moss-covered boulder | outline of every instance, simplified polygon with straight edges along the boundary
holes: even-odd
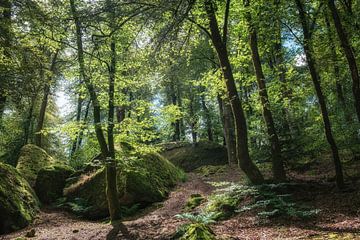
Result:
[[[20,174],[29,182],[30,186],[34,187],[35,185],[36,180],[38,172],[43,168],[51,165],[55,163],[55,160],[49,155],[48,155],[46,151],[33,144],[29,144],[22,147],[16,167]]]
[[[196,144],[186,143],[182,142],[176,143],[168,143],[162,145],[163,151],[161,155],[168,159],[177,166],[180,167],[186,171],[191,171],[202,166],[209,165],[215,165],[213,166],[228,164],[226,148],[223,146],[213,142],[201,141]]]
[[[70,175],[74,173],[74,171],[71,167],[64,165],[52,165],[43,168],[39,171],[36,179],[35,188],[36,193],[41,202],[45,204],[49,204],[54,202],[63,196],[63,190],[66,183],[66,179],[70,177]]]
[[[0,162],[0,234],[8,233],[27,226],[33,219],[37,213],[39,209],[39,203],[37,197],[28,183],[18,172],[15,168],[9,165]]]
[[[135,204],[146,205],[163,200],[167,195],[172,187],[179,181],[183,180],[185,176],[183,172],[166,159],[158,154],[154,153],[150,153],[137,156],[133,155],[120,162],[124,163],[118,169],[118,177],[117,179],[120,202],[123,206],[130,206]],[[108,210],[105,189],[106,185],[105,178],[105,169],[101,168],[96,171],[86,174],[81,175],[77,181],[64,189],[64,193],[68,201],[80,201],[87,204],[81,207],[84,211],[83,215],[91,219],[95,219],[108,216]]]

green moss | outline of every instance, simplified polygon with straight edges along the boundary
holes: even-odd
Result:
[[[49,204],[55,202],[59,198],[63,196],[63,190],[65,186],[66,180],[70,175],[74,173],[74,171],[71,167],[64,165],[52,165],[41,169],[38,173],[35,186],[35,190],[41,202],[45,204]]]
[[[164,157],[168,159],[177,166],[180,167],[186,171],[192,171],[195,169],[205,165],[214,165],[214,166],[227,164],[227,155],[225,147],[222,146],[216,143],[206,141],[202,141],[194,145],[190,143],[169,143],[163,145],[163,152],[161,153]]]
[[[200,167],[194,170],[196,171],[193,171],[204,177],[206,177],[217,174],[221,174],[221,173],[225,172],[226,168],[226,166],[218,166],[207,165]]]
[[[166,197],[170,190],[177,182],[185,179],[185,174],[171,163],[160,155],[155,153],[150,153],[146,154],[135,154],[127,157],[127,160],[120,160],[121,164],[118,168],[117,183],[120,201],[123,206],[131,206],[138,203],[144,205],[163,200]],[[66,188],[64,192],[70,202],[77,197],[83,199],[88,203],[89,211],[84,217],[95,219],[108,216],[107,202],[106,198],[105,189],[106,184],[105,179],[105,172],[103,167],[95,172],[83,175],[74,183]]]
[[[192,194],[188,200],[187,201],[185,205],[185,209],[188,210],[192,210],[197,207],[203,202],[204,202],[205,198],[200,194]]]
[[[41,148],[40,148],[35,145],[29,144],[24,146],[21,150],[16,168],[23,177],[29,182],[30,186],[34,187],[35,185],[37,175],[40,170],[41,169],[45,167],[55,163],[55,160],[50,156],[46,153],[46,151]]]
[[[25,179],[20,175],[16,169],[11,166],[6,164],[0,163],[0,215],[1,213],[0,222],[0,234],[10,232],[24,227],[28,225],[33,219],[37,213],[39,209],[39,203],[34,192]]]

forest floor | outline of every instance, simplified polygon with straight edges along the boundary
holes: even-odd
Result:
[[[305,173],[291,171],[289,177],[292,182],[306,183],[308,187],[294,191],[294,198],[300,202],[321,210],[319,214],[313,219],[305,221],[300,219],[273,218],[262,222],[256,214],[250,212],[238,214],[227,220],[217,222],[211,226],[217,236],[221,239],[354,239],[360,239],[360,186],[354,174],[354,169],[360,172],[360,161],[345,164],[345,171],[350,187],[345,191],[340,191],[330,182],[333,178],[333,173],[330,162],[326,163],[315,163]],[[188,221],[178,218],[174,215],[184,212],[184,205],[192,194],[198,193],[206,197],[213,193],[216,188],[208,183],[225,181],[234,182],[245,181],[243,174],[235,168],[226,167],[221,173],[205,177],[195,173],[190,173],[186,182],[180,184],[169,196],[167,200],[147,210],[135,219],[128,219],[124,222],[128,229],[135,239],[168,239],[175,233],[177,228]],[[34,229],[36,236],[31,239],[67,239],[71,240],[94,239],[105,239],[112,227],[108,222],[95,222],[83,220],[63,211],[44,209],[32,225],[22,230],[0,237],[1,240],[16,239],[26,239],[25,235]],[[119,235],[118,239],[125,239]]]

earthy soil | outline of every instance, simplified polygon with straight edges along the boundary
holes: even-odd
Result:
[[[251,212],[236,215],[228,220],[215,223],[211,227],[219,239],[321,239],[360,239],[360,185],[354,178],[348,179],[349,187],[344,191],[338,191],[331,181],[333,174],[330,168],[328,173],[316,174],[319,169],[324,170],[324,165],[315,165],[309,174],[294,172],[289,173],[292,182],[298,182],[302,186],[293,190],[294,199],[322,211],[316,218],[308,221],[297,219],[278,219],[263,220],[258,218],[256,214]],[[133,219],[127,219],[124,223],[134,239],[170,239],[180,225],[184,224],[187,220],[179,219],[175,215],[181,213],[187,200],[191,194],[198,193],[206,197],[216,189],[208,183],[214,181],[245,181],[244,177],[236,167],[227,167],[224,171],[204,178],[198,174],[190,173],[187,182],[181,184],[171,193],[166,201],[148,209]],[[66,212],[44,209],[31,226],[8,235],[0,236],[4,240],[20,238],[26,239],[25,235],[33,229],[35,230],[35,235],[32,239],[68,239],[72,240],[95,239],[104,239],[113,227],[107,222],[93,222],[80,219]],[[348,172],[354,168],[354,164],[348,164]],[[127,239],[120,234],[116,239]],[[360,170],[360,163],[355,166]]]

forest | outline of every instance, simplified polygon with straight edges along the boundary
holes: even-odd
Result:
[[[360,1],[344,0],[0,0],[0,239],[151,239],[165,240],[298,239],[360,239]]]

